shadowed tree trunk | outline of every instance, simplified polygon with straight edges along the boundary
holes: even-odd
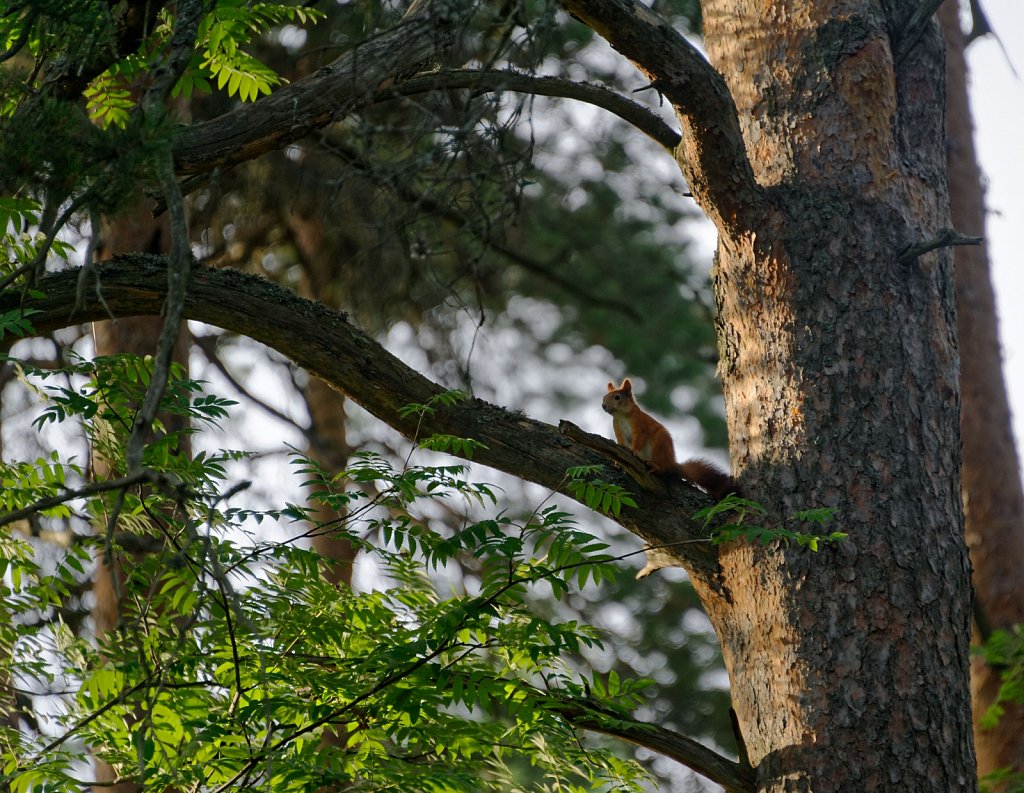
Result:
[[[973,565],[976,638],[983,642],[994,628],[1006,629],[1024,621],[1024,498],[1003,371],[996,305],[986,247],[959,247],[955,254],[958,320],[961,355],[963,466],[963,493],[966,533]],[[964,55],[965,38],[961,31],[958,1],[946,0],[939,12],[947,48],[947,124],[951,215],[954,227],[965,234],[985,235],[985,201],[979,165],[976,158],[967,90],[967,67]],[[997,728],[981,729],[978,722],[995,700],[1001,684],[1001,672],[977,656],[972,662],[972,689],[979,776],[1004,768],[1024,772],[1024,707],[1008,704]]]
[[[170,248],[169,228],[166,219],[154,220],[147,201],[139,200],[133,208],[103,225],[96,255],[97,260],[107,260],[123,252],[143,250],[152,253],[166,253]],[[127,353],[143,356],[154,354],[163,322],[161,316],[124,318],[94,322],[92,327],[95,353],[99,356]],[[92,611],[94,628],[98,637],[116,629],[121,615],[118,593],[122,591],[123,571],[116,557],[111,559],[99,553],[93,580],[94,605]],[[111,784],[103,788],[114,793],[133,793],[142,789],[141,785],[133,781],[114,782],[119,777],[111,766],[101,761],[94,761],[98,781]],[[176,347],[174,357],[177,362],[188,366],[187,326],[183,325]],[[93,466],[100,478],[111,476],[107,460],[94,456]],[[171,432],[181,429],[183,420],[180,416],[164,415],[160,418]],[[107,531],[106,525],[96,525],[97,534]]]
[[[763,790],[969,790],[973,757],[968,713],[969,568],[960,515],[958,362],[951,254],[945,249],[907,260],[899,255],[905,246],[932,238],[949,223],[944,149],[942,40],[933,21],[913,40],[907,30],[915,3],[848,2],[842,5],[744,0],[709,0],[703,4],[707,52],[734,99],[750,170],[708,168],[706,120],[683,114],[684,141],[677,154],[695,195],[720,231],[714,282],[719,305],[720,351],[732,458],[745,490],[779,516],[816,506],[834,507],[849,542],[820,555],[740,544],[723,550],[718,581],[697,581],[720,638],[746,748]],[[643,64],[645,47],[611,27],[612,46],[636,47]],[[657,74],[655,84],[681,108],[689,99],[670,93]]]

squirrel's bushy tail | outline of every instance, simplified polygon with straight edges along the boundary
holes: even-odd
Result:
[[[737,485],[733,478],[713,464],[703,459],[691,459],[677,465],[678,471],[682,478],[703,490],[716,500],[720,500],[730,493],[740,494]]]

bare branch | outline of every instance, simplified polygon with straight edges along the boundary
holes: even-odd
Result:
[[[683,35],[641,3],[630,0],[561,0],[562,7],[607,40],[612,47],[630,60],[651,81],[651,85],[671,103],[682,125],[682,142],[675,154],[694,197],[720,229],[734,236],[761,227],[768,207],[764,192],[757,183],[747,156],[734,102],[723,78]]]
[[[900,264],[908,264],[924,254],[936,249],[944,247],[967,245],[979,245],[983,243],[985,237],[963,235],[951,228],[944,228],[933,239],[920,243],[906,246],[899,252],[897,260]]]
[[[464,89],[480,91],[501,91],[505,90],[534,95],[572,99],[590,104],[609,111],[638,129],[671,152],[681,141],[680,134],[649,109],[605,87],[591,83],[573,81],[551,76],[534,76],[511,71],[447,70],[420,75],[395,86],[393,94],[408,95],[430,91]],[[382,94],[381,99],[390,98]]]
[[[217,336],[199,336],[193,335],[192,341],[203,354],[206,359],[237,392],[266,412],[283,423],[294,427],[307,436],[311,433],[309,428],[304,427],[294,419],[259,397],[241,383],[237,379],[230,371],[217,350]]]
[[[36,501],[24,508],[0,514],[0,526],[20,520],[42,511],[55,507],[75,499],[100,493],[116,490],[123,490],[144,482],[153,482],[160,481],[162,476],[147,470],[141,470],[125,477],[95,483],[75,489],[67,489],[59,495],[47,497]],[[171,480],[166,480],[167,484],[172,484]]]
[[[598,707],[584,707],[576,703],[556,704],[547,705],[552,710],[560,714],[576,727],[616,737],[675,760],[723,787],[730,793],[743,793],[755,790],[755,776],[752,768],[730,760],[690,738],[660,726],[628,718]]]
[[[188,127],[174,147],[178,174],[198,174],[252,159],[266,152],[281,148],[315,130],[345,117],[356,109],[377,101],[407,74],[414,74],[448,47],[462,19],[469,11],[457,8],[458,4],[443,4],[443,8],[434,8],[432,2],[424,2],[405,16],[398,26],[358,45],[312,75],[285,86],[257,102],[244,105],[211,121]]]
[[[984,10],[981,5],[980,0],[970,0],[969,5],[971,13],[972,23],[971,29],[964,38],[964,44],[965,48],[977,39],[991,34],[1001,50],[1012,75],[1016,79],[1020,79],[1012,60],[1001,38],[992,27]]]
[[[475,227],[466,215],[450,204],[442,204],[425,194],[420,193],[396,180],[387,182],[386,189],[395,193],[400,199],[417,208],[422,216],[435,215],[461,229],[465,229],[488,248],[524,269],[552,283],[570,295],[596,306],[602,306],[638,321],[643,320],[638,311],[627,301],[587,287],[578,279],[562,274],[558,253],[549,262],[539,261],[495,240],[487,233]],[[351,147],[333,140],[324,143],[323,147],[374,180],[373,166]]]

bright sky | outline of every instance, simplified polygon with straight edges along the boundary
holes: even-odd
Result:
[[[1019,455],[1024,431],[1024,279],[1022,264],[1021,226],[1024,222],[1024,0],[981,0],[992,27],[1000,38],[1019,76],[1015,77],[1000,46],[991,36],[975,41],[968,50],[971,83],[970,88],[979,157],[988,184],[987,201],[989,211],[987,227],[988,248],[997,296],[1005,365]]]

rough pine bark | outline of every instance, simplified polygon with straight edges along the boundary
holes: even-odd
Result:
[[[721,593],[706,592],[705,601],[720,637],[746,748],[763,790],[973,790],[968,691],[969,568],[960,515],[959,368],[951,256],[947,249],[900,262],[903,247],[931,238],[949,224],[944,145],[943,49],[933,22],[897,64],[913,3],[705,0],[704,19],[708,58],[729,84],[755,180],[763,192],[766,208],[720,225],[715,284],[719,308],[721,363],[733,463],[746,491],[780,516],[818,506],[833,507],[849,541],[815,556],[797,549],[737,545],[723,552]],[[691,155],[684,143],[680,151],[685,173]]]
[[[975,601],[975,638],[983,642],[994,628],[1008,629],[1024,620],[1024,578],[1019,574],[1024,564],[1024,496],[1003,371],[995,298],[986,247],[960,247],[954,252],[961,365],[963,460],[962,486],[966,535],[972,560]],[[979,165],[976,158],[967,89],[967,66],[964,54],[965,39],[961,31],[958,2],[947,0],[938,11],[947,48],[947,126],[951,216],[954,227],[966,234],[985,235],[985,202]],[[1003,768],[1024,772],[1024,707],[1009,704],[997,727],[983,730],[978,723],[996,699],[1001,683],[1001,671],[978,657],[973,658],[971,675],[978,771],[981,777]]]

